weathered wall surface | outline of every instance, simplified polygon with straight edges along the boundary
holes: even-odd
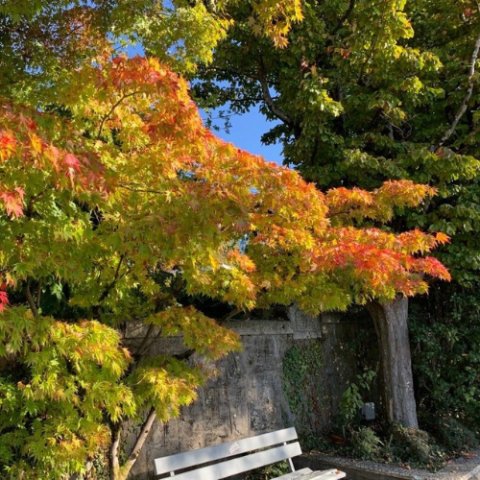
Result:
[[[287,350],[294,345],[307,346],[312,342],[319,342],[324,360],[320,378],[322,383],[318,424],[327,427],[337,409],[339,400],[348,380],[352,378],[355,368],[350,345],[354,342],[358,332],[364,326],[326,315],[319,319],[309,319],[293,310],[289,314],[290,321],[233,321],[228,325],[241,333],[244,348],[242,352],[231,355],[218,364],[220,374],[202,389],[196,402],[188,408],[184,409],[180,418],[164,425],[157,422],[130,477],[135,480],[145,480],[153,478],[154,458],[182,451],[198,448],[274,430],[295,424],[295,416],[291,410],[283,388],[282,373],[282,361]],[[176,350],[175,341],[157,343],[156,352]]]

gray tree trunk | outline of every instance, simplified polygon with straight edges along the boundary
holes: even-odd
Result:
[[[381,365],[384,387],[384,395],[387,417],[390,422],[394,422],[410,428],[418,428],[416,405],[414,394],[408,326],[408,298],[399,295],[394,301],[384,304],[373,302],[367,306],[369,312],[373,319],[378,337]]]

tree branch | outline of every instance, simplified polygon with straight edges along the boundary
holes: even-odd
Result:
[[[473,94],[475,84],[474,79],[476,68],[476,63],[478,59],[480,51],[480,33],[477,38],[471,58],[468,79],[468,88],[465,96],[457,112],[451,125],[441,139],[437,146],[432,146],[431,150],[434,151],[443,146],[451,137],[454,133],[460,121],[466,112],[468,107],[468,104]]]
[[[112,115],[115,109],[127,98],[137,94],[141,92],[137,91],[134,91],[127,94],[123,94],[112,106],[110,110],[103,116],[96,136],[97,141],[100,137],[104,124],[108,118]]]
[[[121,266],[125,257],[123,253],[120,257],[120,259],[115,272],[113,280],[106,286],[99,298],[98,303],[101,303],[108,295],[112,289],[115,285],[119,277],[119,274]]]
[[[242,309],[238,308],[236,308],[231,311],[231,312],[224,316],[221,320],[224,321],[228,321],[230,320],[238,314],[242,313]]]
[[[337,24],[333,30],[332,35],[335,35],[345,22],[350,16],[354,9],[356,0],[350,0],[350,2],[348,8],[343,16],[342,16]]]
[[[154,409],[155,408],[151,408],[148,415],[146,420],[142,426],[133,448],[126,462],[121,468],[121,473],[117,480],[126,480],[140,453],[143,447],[153,425],[156,419],[156,413]]]
[[[118,186],[127,190],[138,193],[148,193],[161,195],[166,193],[159,190],[149,189],[138,188],[132,187],[126,184],[119,184]]]
[[[155,328],[153,324],[150,324],[139,346],[136,350],[135,354],[139,356],[141,356],[145,354],[150,346],[150,343],[151,335],[154,329]]]
[[[263,99],[269,110],[274,115],[288,126],[294,127],[294,123],[288,115],[281,109],[276,105],[270,93],[264,66],[263,61],[260,56],[260,66],[258,78],[261,88]]]
[[[116,424],[112,429],[112,443],[110,447],[110,456],[111,478],[113,480],[117,480],[120,473],[119,453],[120,449],[121,437],[121,432],[122,428],[121,424]]]
[[[38,309],[31,291],[30,286],[30,280],[28,280],[26,286],[26,295],[27,301],[32,312],[34,316],[34,317],[38,317],[39,315]]]

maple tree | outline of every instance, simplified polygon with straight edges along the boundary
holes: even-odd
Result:
[[[154,59],[115,57],[112,61],[101,58],[77,71],[76,82],[64,96],[72,118],[27,110],[4,103],[2,110],[2,240],[0,262],[4,282],[0,328],[2,351],[2,461],[5,474],[15,479],[21,471],[25,478],[56,477],[81,470],[99,448],[110,444],[113,478],[126,478],[155,416],[165,421],[195,399],[195,391],[210,372],[202,362],[188,360],[193,350],[200,357],[215,359],[238,347],[238,338],[190,304],[180,302],[173,283],[181,281],[183,291],[219,299],[243,309],[296,302],[308,312],[345,308],[352,302],[364,303],[372,298],[389,299],[400,293],[411,296],[428,288],[423,274],[449,279],[448,271],[434,258],[420,256],[448,239],[416,231],[395,235],[375,228],[359,229],[347,224],[360,216],[389,220],[394,205],[414,206],[434,190],[403,181],[389,182],[374,192],[338,189],[324,195],[294,172],[268,163],[219,140],[204,127],[184,81]],[[130,458],[121,466],[118,457],[122,421],[142,414],[150,411]],[[183,334],[186,351],[177,356],[145,355],[158,333],[165,336]],[[126,348],[121,335],[129,323],[141,321],[147,328],[143,345]]]
[[[337,188],[323,194],[293,171],[278,167],[222,141],[204,127],[185,81],[172,71],[171,64],[190,70],[197,53],[167,59],[169,66],[152,58],[115,56],[104,35],[115,28],[133,34],[154,6],[147,1],[136,17],[131,5],[119,3],[111,18],[105,14],[105,2],[93,2],[72,12],[70,1],[51,7],[46,1],[27,5],[10,3],[0,11],[8,28],[4,30],[1,71],[11,69],[18,84],[6,82],[0,112],[0,404],[0,468],[5,478],[64,478],[77,473],[91,475],[95,456],[108,451],[111,479],[126,479],[156,417],[165,422],[194,400],[197,388],[213,373],[210,362],[239,347],[238,336],[205,314],[194,297],[216,299],[242,310],[294,302],[310,313],[376,300],[387,302],[399,294],[410,296],[428,290],[425,274],[449,280],[447,269],[426,253],[449,239],[415,230],[398,235],[376,228],[357,228],[359,220],[390,221],[396,208],[412,207],[435,194],[434,189],[401,180],[387,182],[370,192]],[[291,21],[272,21],[272,9],[262,10],[260,1],[250,24],[283,48]],[[128,457],[121,462],[120,450],[125,438],[121,428],[128,419],[143,423]],[[152,353],[156,338],[182,335],[184,348],[173,355]],[[286,18],[299,19],[298,2],[284,2]],[[144,338],[140,343],[128,343],[128,330],[140,325]],[[44,55],[25,55],[39,38],[46,39]],[[80,23],[66,43],[61,25],[71,27],[70,19]],[[202,6],[205,18],[216,19],[218,14]],[[17,36],[26,28],[27,20],[33,36]],[[181,16],[196,13],[182,4]],[[150,16],[162,26],[163,15]],[[174,14],[171,25],[182,25]],[[37,65],[23,63],[33,57]]]

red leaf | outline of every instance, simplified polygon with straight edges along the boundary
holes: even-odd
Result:
[[[10,157],[14,150],[16,146],[16,141],[12,134],[8,131],[0,131],[0,161],[5,161]]]
[[[3,202],[8,215],[17,218],[23,215],[23,206],[24,190],[19,187],[12,191],[5,191],[0,193],[0,198]]]
[[[0,312],[3,312],[8,305],[9,303],[8,296],[6,291],[0,290]]]

